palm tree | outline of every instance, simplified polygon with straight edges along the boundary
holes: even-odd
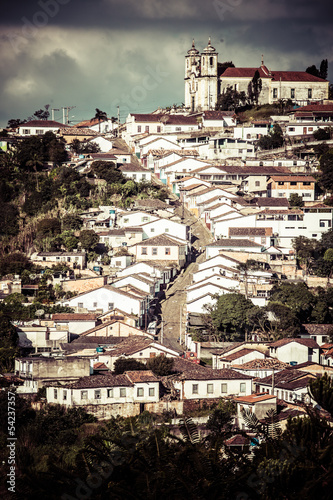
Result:
[[[34,153],[31,159],[27,161],[26,165],[29,167],[31,166],[35,172],[36,175],[37,191],[39,191],[39,187],[37,171],[37,166],[43,166],[43,162],[40,157],[37,153]]]
[[[96,112],[94,118],[97,119],[98,119],[99,131],[100,133],[100,122],[103,120],[107,119],[107,113],[97,108],[96,107]]]

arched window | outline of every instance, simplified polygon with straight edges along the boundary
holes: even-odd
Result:
[[[214,62],[214,59],[211,55],[210,60],[210,66],[213,66]]]

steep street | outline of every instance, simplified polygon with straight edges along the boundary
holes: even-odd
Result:
[[[186,287],[192,283],[192,275],[198,268],[198,263],[205,261],[205,246],[213,240],[211,233],[204,225],[201,220],[198,219],[185,209],[184,212],[184,223],[190,226],[192,237],[192,246],[195,250],[195,260],[189,264],[187,268],[181,272],[166,292],[166,299],[161,303],[162,313],[162,322],[160,325],[160,334],[159,339],[166,345],[172,348],[180,349],[180,344],[178,340],[184,338],[186,319],[186,311],[185,307],[186,299]]]

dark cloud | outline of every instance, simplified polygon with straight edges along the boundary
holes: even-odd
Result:
[[[219,54],[219,61],[232,60],[238,67],[259,65],[262,52],[270,69],[288,69],[303,70],[311,64],[319,65],[322,58],[328,58],[332,65],[333,32],[332,27],[333,4],[326,0],[216,0],[75,0],[3,0],[0,27],[0,124],[5,125],[10,117],[27,117],[48,102],[56,107],[75,105],[73,112],[77,120],[93,116],[96,106],[114,115],[119,103],[123,120],[128,111],[147,112],[158,107],[182,102],[184,91],[183,77],[184,69],[184,56],[194,36],[199,51],[206,47],[209,35]]]

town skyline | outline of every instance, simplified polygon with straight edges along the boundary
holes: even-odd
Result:
[[[184,59],[194,37],[197,49],[202,52],[210,37],[221,61],[232,61],[237,67],[260,66],[262,54],[266,65],[271,69],[303,71],[313,64],[319,67],[321,60],[328,58],[329,80],[331,76],[332,31],[330,27],[331,5],[324,0],[315,4],[302,0],[290,5],[283,0],[277,4],[269,0],[254,0],[250,5],[242,0],[210,1],[204,5],[197,1],[170,2],[166,5],[158,0],[141,2],[139,7],[133,0],[98,2],[67,0],[42,0],[38,2],[15,2],[15,9],[8,3],[0,22],[0,50],[1,54],[0,73],[0,125],[5,126],[10,118],[26,118],[46,104],[61,111],[55,111],[55,120],[62,121],[62,106],[76,106],[69,115],[72,124],[94,116],[96,107],[115,117],[118,104],[120,108],[120,118],[123,122],[129,112],[146,113],[158,108],[184,102]]]

